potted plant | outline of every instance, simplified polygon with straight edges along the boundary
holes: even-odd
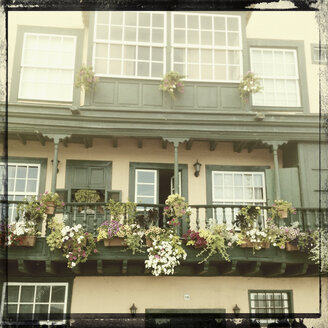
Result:
[[[148,258],[145,262],[145,268],[151,269],[151,273],[156,276],[163,275],[173,275],[175,268],[179,265],[181,260],[186,259],[187,254],[181,246],[181,242],[179,236],[175,235],[174,231],[170,229],[165,232],[166,233],[161,234],[159,240],[153,240],[152,246],[147,249],[148,254]]]
[[[105,240],[104,241],[104,246],[125,246],[124,238],[119,236],[119,232],[121,227],[124,225],[120,223],[120,222],[116,220],[110,220],[112,221],[105,220],[100,226],[97,230],[98,232],[97,241]]]
[[[5,241],[5,245],[10,246],[21,246],[32,247],[35,245],[36,241],[36,236],[41,234],[37,230],[36,223],[32,221],[26,221],[24,222],[18,222],[8,225],[7,230],[7,235]]]
[[[73,268],[80,263],[86,262],[89,255],[97,253],[96,245],[92,234],[85,231],[80,224],[69,227],[55,219],[48,224],[52,232],[47,236],[47,243],[51,251],[57,248],[61,250],[64,256],[67,260],[67,268]]]
[[[49,214],[50,215],[54,214],[56,206],[64,206],[65,204],[66,203],[62,202],[58,193],[55,193],[46,191],[46,192],[39,196],[39,200],[40,204],[45,204],[45,214]]]
[[[248,230],[253,228],[258,218],[261,214],[260,207],[253,206],[251,205],[241,207],[233,223],[236,227],[243,231],[244,230]]]
[[[256,93],[260,92],[264,89],[263,88],[260,83],[260,79],[254,75],[255,74],[251,72],[247,72],[243,77],[239,85],[240,96],[244,104],[245,103],[246,103],[249,97],[250,92],[251,93]]]
[[[79,189],[81,190],[77,190],[74,195],[75,201],[79,203],[95,203],[99,201],[100,200],[100,196],[97,190],[89,189]],[[86,213],[89,214],[94,214],[95,212],[94,210],[89,207],[91,206],[87,206]],[[84,213],[84,210],[81,210],[81,213]]]
[[[182,237],[184,238],[187,246],[192,246],[195,248],[204,248],[207,244],[207,242],[205,238],[201,237],[199,232],[189,229]]]
[[[130,202],[123,203],[121,202],[116,202],[116,201],[112,199],[107,203],[107,207],[110,213],[112,220],[115,220],[125,224],[131,224],[135,222],[136,214],[136,203]]]
[[[295,209],[292,205],[292,203],[282,200],[275,200],[275,201],[272,206],[271,211],[272,217],[278,217],[282,219],[284,219],[288,217],[288,213],[292,214],[296,214],[296,210]]]
[[[98,78],[94,76],[93,68],[90,66],[81,66],[80,70],[75,79],[75,87],[84,89],[86,91],[93,90],[98,80]]]
[[[43,202],[39,202],[36,196],[32,196],[28,198],[24,198],[23,202],[18,204],[17,207],[17,213],[18,217],[26,221],[29,221],[40,222],[44,219],[44,215],[46,210],[46,206]]]
[[[269,248],[270,246],[270,238],[268,233],[265,229],[261,230],[255,227],[254,228],[247,230],[242,231],[238,236],[239,236],[239,240],[236,242],[243,248],[253,248],[253,250],[259,250],[265,248]]]
[[[176,94],[179,93],[183,93],[184,91],[184,83],[180,80],[184,78],[184,76],[177,72],[171,71],[164,75],[160,85],[160,89],[164,92],[166,92],[170,95],[172,99],[175,99]]]
[[[323,274],[328,272],[328,232],[327,230],[323,230],[319,231],[318,229],[315,234],[315,238],[312,237],[313,240],[315,240],[315,245],[310,250],[310,256],[309,258],[315,263],[320,265],[320,270]]]
[[[124,243],[127,247],[125,250],[130,249],[134,255],[136,252],[143,253],[144,253],[143,249],[143,244],[144,230],[140,228],[140,226],[136,224],[126,224],[121,226],[117,234],[117,236],[124,239]]]

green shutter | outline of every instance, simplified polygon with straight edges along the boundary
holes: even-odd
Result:
[[[279,174],[281,199],[292,202],[293,206],[297,207],[301,207],[300,193],[299,176],[298,172],[298,168],[279,168]],[[267,205],[271,206],[275,199],[275,177],[273,168],[265,170],[266,183],[267,201]]]

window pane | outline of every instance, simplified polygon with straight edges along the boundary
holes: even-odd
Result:
[[[33,310],[33,305],[27,304],[21,304],[19,308],[19,311],[18,320],[23,321],[25,321],[32,320]]]
[[[152,18],[153,26],[156,27],[164,27],[164,15],[162,14],[152,14]]]
[[[163,74],[163,64],[155,63],[153,63],[151,67],[152,71],[151,72],[151,76],[156,77],[161,77]]]
[[[201,29],[212,29],[212,17],[208,16],[201,16],[200,19],[201,25]]]
[[[134,46],[125,46],[124,49],[124,58],[129,59],[135,59],[136,57],[136,47]]]
[[[152,29],[152,42],[155,43],[163,43],[164,41],[164,35],[163,30],[157,29]]]
[[[18,166],[17,169],[16,177],[19,178],[26,178],[27,168],[26,166]]]
[[[52,291],[51,302],[53,303],[64,302],[65,298],[65,293],[66,287],[64,286],[54,286],[52,287]]]
[[[104,12],[100,11],[96,13],[97,18],[96,16],[97,23],[102,24],[109,24],[109,14],[108,12]]]
[[[37,286],[36,295],[36,302],[49,302],[50,292],[50,286]]]
[[[187,41],[188,39],[187,43],[192,44],[199,44],[199,31],[190,30],[192,31],[187,31]]]
[[[20,302],[33,302],[34,300],[34,295],[35,287],[33,286],[22,286],[21,289]]]
[[[185,50],[183,49],[177,48],[175,49],[174,50],[174,62],[184,62],[185,60]]]
[[[135,28],[127,27],[126,27],[124,31],[125,33],[125,40],[128,41],[136,41],[136,30]],[[119,38],[118,40],[120,40]]]
[[[47,320],[48,318],[48,304],[35,304],[35,314],[34,316],[36,320]]]
[[[137,22],[137,12],[125,12],[125,24],[131,26],[135,26]]]
[[[155,183],[155,172],[149,171],[137,171],[137,182],[150,183]]]
[[[150,26],[150,13],[140,13],[139,16],[139,26]]]
[[[7,288],[7,292],[8,294],[7,293],[8,302],[18,302],[19,286],[8,286]]]
[[[141,28],[139,29],[138,40],[141,42],[150,42],[150,30],[147,28]]]
[[[116,40],[118,41],[122,39],[122,35],[123,31],[122,27],[118,26],[111,26],[110,29],[110,40]]]
[[[110,50],[110,57],[113,58],[121,58],[122,56],[122,46],[120,45],[111,45]]]
[[[106,40],[108,39],[108,35],[109,31],[108,26],[100,25],[99,24],[96,28],[96,39],[101,39]]]
[[[195,15],[191,15],[187,17],[187,26],[188,28],[197,29],[199,28],[199,17]]]
[[[238,18],[234,17],[228,17],[227,20],[227,26],[229,31],[238,31],[239,29]]]
[[[150,48],[148,47],[138,47],[138,59],[141,60],[149,60],[150,56]]]
[[[36,193],[37,189],[37,180],[29,180],[26,187],[26,192],[32,192]]]
[[[174,15],[174,27],[177,28],[184,28],[185,26],[185,15]]]
[[[18,192],[24,192],[25,190],[26,180],[18,179],[16,179],[15,187],[15,191]]]
[[[137,199],[137,203],[153,204],[155,203],[155,198],[151,197],[139,197],[138,195]]]
[[[123,14],[124,13],[116,11],[118,12],[111,12],[111,23],[117,25],[122,25],[123,23]]]
[[[149,71],[149,63],[139,62],[137,68],[138,70],[137,71],[139,76],[149,76],[150,72]]]
[[[175,30],[174,33],[174,42],[177,43],[185,43],[185,31],[183,30]]]
[[[153,47],[152,50],[152,60],[157,61],[163,61],[163,48],[155,47]]]
[[[140,196],[154,196],[155,192],[154,187],[154,185],[137,184],[137,195]]]

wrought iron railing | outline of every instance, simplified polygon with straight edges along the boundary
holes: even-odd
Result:
[[[80,224],[88,231],[95,233],[103,221],[107,220],[111,220],[111,215],[105,203],[66,203],[64,207],[57,207],[55,215],[64,219],[65,224],[69,225]],[[235,216],[243,205],[190,205],[192,213],[189,221],[183,220],[183,224],[178,229],[180,236],[190,227],[197,230],[206,226],[212,221],[214,223],[222,223],[226,224],[228,228],[232,227]],[[299,225],[300,230],[305,231],[313,230],[319,228],[328,229],[328,208],[296,208],[296,214],[290,214],[287,219],[275,220],[278,225],[289,225],[297,221]],[[154,225],[164,227],[168,226],[168,219],[163,213],[164,204],[138,204],[137,209],[137,222],[141,225]],[[1,215],[2,220],[6,217],[12,222],[19,219],[15,213],[15,205],[22,201],[6,201],[2,200],[0,203]],[[265,226],[265,219],[270,216],[270,207],[266,206],[259,206],[261,210],[261,214],[258,218],[257,225],[261,227]],[[123,219],[128,219],[127,215],[123,215]]]

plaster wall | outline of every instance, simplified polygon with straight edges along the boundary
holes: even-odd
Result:
[[[249,313],[248,290],[292,290],[294,309],[294,313],[319,313],[319,278],[275,278],[233,277],[152,277],[78,277],[74,279],[71,310],[72,313],[128,313],[130,307],[134,302],[138,309],[138,313],[144,313],[146,309],[200,309],[204,308],[211,309],[224,308],[227,313],[232,313],[233,306],[237,303],[243,313]],[[189,302],[183,299],[187,293],[190,297]]]

